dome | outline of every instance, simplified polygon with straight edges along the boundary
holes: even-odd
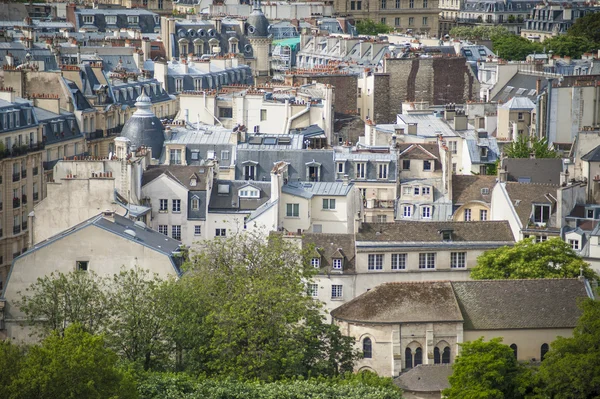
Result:
[[[152,157],[158,159],[162,152],[164,140],[164,128],[161,122],[151,110],[151,99],[143,92],[136,100],[135,105],[137,109],[125,124],[122,129],[121,136],[126,138],[131,141],[132,148],[136,149],[142,146],[148,147],[152,149]]]
[[[247,33],[249,37],[268,37],[269,33],[268,31],[269,23],[261,8],[260,0],[254,0],[253,10],[247,19]]]

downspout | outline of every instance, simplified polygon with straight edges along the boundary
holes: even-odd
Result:
[[[222,122],[207,108],[207,103],[206,92],[203,92],[204,104],[204,110],[208,112],[213,118],[215,120],[219,123],[219,125],[223,126]]]
[[[543,137],[542,136],[542,128],[540,124],[541,122],[541,115],[540,117],[541,105],[540,100],[543,96],[542,94],[538,94],[536,98],[536,104],[537,108],[536,117],[536,136],[539,138]]]
[[[547,111],[546,120],[546,137],[549,143],[550,141],[551,143],[550,131],[549,133],[550,123],[551,108],[552,90],[552,83],[553,79],[552,78],[548,78],[547,93],[547,102],[546,113]]]
[[[284,130],[283,134],[289,134],[289,129],[290,131],[291,124],[294,120],[310,111],[310,103],[308,103],[306,108],[297,114],[290,117],[287,122],[285,132]]]

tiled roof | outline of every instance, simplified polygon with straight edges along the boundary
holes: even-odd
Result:
[[[142,186],[146,185],[163,174],[165,174],[181,184],[183,186],[192,191],[206,190],[207,168],[198,166],[170,165],[154,165],[148,167],[146,171],[143,173],[142,182]],[[197,180],[196,186],[191,186],[190,183],[192,175],[195,175]]]
[[[505,182],[505,187],[513,206],[523,226],[527,226],[532,214],[532,204],[553,204],[552,197],[556,197],[558,186],[549,184],[517,183],[518,182]],[[552,206],[552,210],[551,215],[555,215],[556,211],[555,206]]]
[[[560,184],[560,174],[563,170],[563,161],[559,158],[536,159],[524,158],[507,158],[502,161],[502,165],[506,168],[508,181],[524,181],[518,179],[529,179],[529,182],[534,183]]]
[[[433,364],[427,365],[421,364],[402,374],[394,380],[395,384],[405,391],[416,392],[439,392],[442,390],[450,387],[448,379],[453,372],[452,365],[448,364]]]
[[[578,299],[588,297],[586,283],[578,279],[534,279],[530,280],[490,280],[451,282],[465,321],[464,330],[520,329],[563,328],[574,328],[582,311],[577,307]]]
[[[302,244],[304,249],[309,245],[314,245],[316,250],[321,257],[321,270],[331,273],[333,264],[333,258],[343,258],[343,272],[352,272],[355,268],[355,243],[353,234],[336,234],[314,233],[304,233],[302,237]]]
[[[422,159],[426,160],[435,159],[439,159],[439,149],[437,144],[425,144],[411,143],[409,144],[399,144],[399,150],[400,154],[399,158],[404,159]]]
[[[339,320],[372,323],[385,323],[458,322],[462,323],[463,319],[451,286],[450,282],[404,282],[400,283],[388,283],[382,284],[335,309],[331,313],[332,317]]]
[[[452,178],[452,192],[453,202],[456,204],[464,204],[473,201],[481,201],[486,203],[490,203],[492,190],[496,183],[496,176],[474,175],[454,175]],[[487,195],[485,190],[485,189],[487,189]]]
[[[400,221],[393,223],[363,223],[356,237],[356,241],[380,241],[403,242],[443,242],[440,231],[445,230],[452,230],[452,242],[513,242],[514,240],[510,227],[507,221],[483,221],[461,222],[433,222],[411,221]]]

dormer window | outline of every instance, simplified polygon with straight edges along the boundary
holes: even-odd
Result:
[[[480,146],[480,154],[482,158],[487,158],[488,154],[488,148],[486,146],[482,146],[481,148]]]
[[[191,202],[191,209],[194,211],[198,211],[200,207],[200,201],[198,197],[197,196],[193,196]]]
[[[106,24],[111,25],[115,25],[117,21],[117,16],[106,16],[105,18]]]
[[[342,270],[343,260],[342,258],[333,258],[333,263],[332,268],[336,270]]]
[[[138,24],[139,22],[139,17],[137,16],[127,16],[128,24]]]
[[[549,205],[534,205],[533,208],[533,219],[534,223],[539,224],[546,224],[548,221],[550,217],[551,210],[551,206]]]
[[[427,160],[424,160],[423,163],[423,170],[426,171],[431,171],[432,169],[431,161]]]
[[[194,177],[193,176],[190,180],[190,186],[194,187],[197,186],[197,179]]]
[[[92,15],[85,15],[84,14],[83,19],[84,24],[93,24],[94,22],[94,16]]]
[[[311,265],[315,268],[320,268],[320,258],[316,257],[315,257],[311,259]]]
[[[258,198],[260,197],[260,193],[258,190],[251,188],[245,188],[241,190],[240,189],[239,196],[241,198]]]
[[[453,230],[451,229],[442,229],[444,230],[439,230],[438,233],[440,233],[443,241],[452,241],[452,236]]]

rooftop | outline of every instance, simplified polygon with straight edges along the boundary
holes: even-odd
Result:
[[[486,203],[491,203],[491,196],[492,190],[496,183],[496,176],[476,175],[454,175],[452,178],[452,197],[454,204],[464,204],[473,201],[480,201]]]

